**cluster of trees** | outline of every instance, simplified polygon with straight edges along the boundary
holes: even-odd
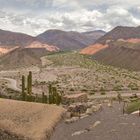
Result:
[[[26,79],[26,78],[23,74],[22,79],[22,99],[23,101],[38,102],[51,104],[55,104],[59,105],[61,103],[62,99],[61,97],[63,96],[59,94],[56,87],[53,87],[52,84],[49,84],[48,89],[49,87],[49,94],[47,95],[46,96],[44,92],[42,92],[42,96],[39,97],[39,95],[36,95],[32,94],[32,73],[30,70],[29,73],[27,77],[27,80]],[[27,85],[26,82],[26,80],[27,81]]]

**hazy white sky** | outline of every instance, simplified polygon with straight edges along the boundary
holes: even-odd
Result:
[[[0,0],[0,29],[2,29],[20,32],[26,33],[32,35],[36,35],[46,30],[51,29],[73,30],[82,32],[83,31],[87,31],[101,29],[106,31],[110,30],[114,27],[119,25],[126,26],[140,26],[140,0]]]

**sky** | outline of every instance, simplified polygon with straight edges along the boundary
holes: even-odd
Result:
[[[0,29],[18,32],[22,32],[31,35],[35,36],[47,30],[52,29],[57,29],[69,31],[76,31],[81,32],[97,30],[103,30],[108,31],[112,29],[117,26],[140,26],[140,0],[0,0]]]

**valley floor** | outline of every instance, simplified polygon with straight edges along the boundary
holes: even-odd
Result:
[[[140,118],[139,116],[131,115],[123,115],[122,110],[122,108],[123,104],[120,104],[115,102],[113,105],[113,107],[107,107],[106,105],[104,106],[102,111],[96,113],[86,118],[80,120],[74,123],[68,124],[67,124],[63,122],[57,126],[57,127],[54,134],[51,139],[52,140],[97,140],[139,140],[140,136],[139,129],[140,128],[139,124]],[[91,130],[87,131],[92,125],[93,127]]]

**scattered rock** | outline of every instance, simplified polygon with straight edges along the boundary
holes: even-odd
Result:
[[[92,115],[93,111],[92,108],[88,108],[86,112],[86,114],[91,115]]]
[[[98,110],[102,109],[102,104],[98,104],[97,106],[93,105],[92,107],[87,109],[86,114],[90,115],[95,112],[100,111]]]
[[[80,120],[81,119],[88,117],[89,115],[88,116],[85,112],[85,114],[81,114],[80,116]]]
[[[112,107],[112,103],[108,103],[107,105],[108,107]]]
[[[83,130],[77,131],[72,134],[72,136],[80,135],[84,133],[88,132],[92,129],[99,125],[101,122],[100,121],[96,121],[93,125],[94,126],[90,126],[90,127]]]
[[[100,124],[102,123],[100,121],[96,121],[91,127],[90,125],[90,129],[92,129],[99,125]]]
[[[82,131],[77,131],[72,134],[72,136],[80,135],[87,132],[87,130],[80,130]]]
[[[77,122],[75,121],[79,120],[79,117],[72,117],[71,119],[67,119],[66,118],[65,123],[68,123],[66,124]]]
[[[109,100],[103,100],[104,103],[109,103]]]
[[[133,123],[131,124],[134,126],[137,124]]]
[[[70,112],[75,115],[75,114],[79,113],[77,114],[85,113],[87,109],[87,107],[85,103],[81,104],[83,103],[75,103],[77,104],[73,104],[68,107],[68,112]]]
[[[113,129],[108,132],[110,133],[116,132],[116,129]]]
[[[95,102],[91,101],[89,102],[87,102],[87,107],[89,108],[93,106],[94,103],[95,105]]]
[[[120,125],[127,125],[129,123],[120,123]]]

